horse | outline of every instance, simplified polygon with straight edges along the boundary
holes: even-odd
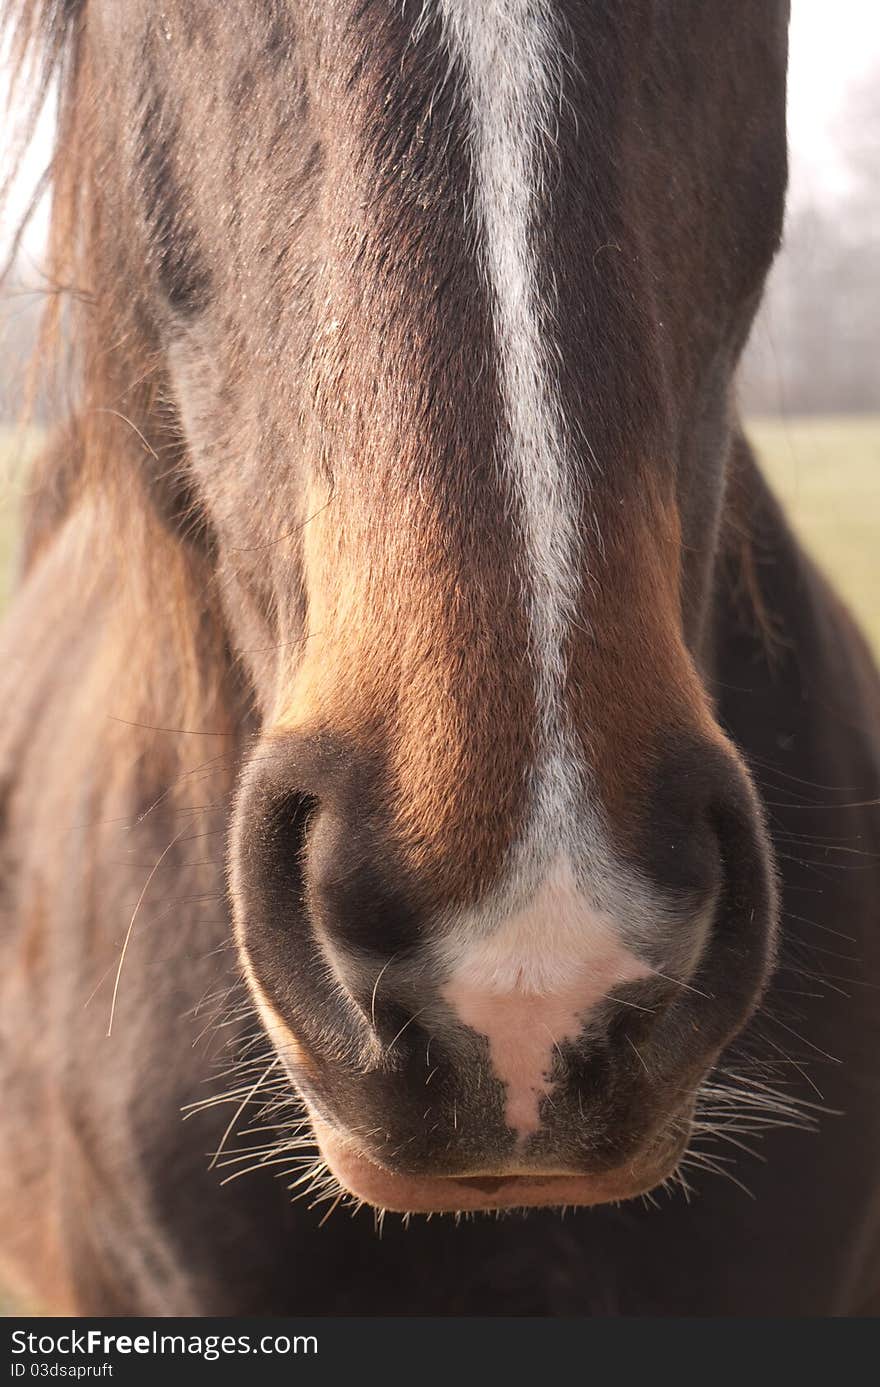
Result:
[[[783,231],[788,3],[783,0],[247,0],[5,0],[18,82],[58,97],[43,368],[57,371],[63,408],[27,483],[17,592],[5,622],[0,680],[1,1275],[26,1303],[73,1315],[856,1315],[880,1311],[880,930],[880,683],[863,637],[794,536],[752,456],[736,403],[736,367]]]

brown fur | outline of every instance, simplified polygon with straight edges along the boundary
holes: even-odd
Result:
[[[22,74],[33,56],[62,84],[53,181],[51,273],[70,308],[51,311],[43,351],[65,357],[66,418],[37,467],[25,525],[21,586],[5,628],[0,747],[3,1080],[11,1094],[0,1133],[0,1217],[4,1264],[32,1294],[76,1313],[583,1312],[851,1312],[875,1285],[876,1076],[867,1003],[807,1005],[807,1042],[847,1056],[828,1093],[849,1114],[836,1133],[806,1154],[777,1132],[754,1217],[705,1188],[697,1209],[597,1211],[592,1220],[424,1229],[381,1246],[348,1221],[326,1233],[266,1173],[224,1187],[205,1154],[224,1144],[229,1114],[210,1108],[181,1123],[221,1053],[224,1031],[193,1017],[210,994],[238,996],[232,910],[251,988],[225,1030],[245,1051],[236,1106],[263,1082],[281,1130],[294,1131],[292,1083],[267,1042],[268,1031],[310,1105],[377,1165],[415,1180],[493,1179],[510,1162],[513,1139],[483,1038],[445,1011],[434,945],[454,909],[480,901],[498,880],[528,811],[537,722],[519,518],[496,457],[504,426],[491,302],[467,217],[471,158],[466,114],[434,20],[414,38],[415,4],[80,0],[17,0],[7,5]],[[778,915],[762,808],[744,762],[751,759],[765,803],[793,784],[828,784],[844,765],[856,804],[877,797],[876,679],[855,635],[788,535],[741,441],[731,401],[733,371],[781,232],[786,4],[763,0],[614,7],[557,0],[570,53],[556,145],[535,227],[585,561],[569,644],[568,709],[617,855],[677,909],[665,946],[696,957],[686,979],[660,974],[608,999],[554,1059],[553,1099],[522,1160],[619,1190],[619,1178],[685,1149],[700,1084],[740,1031],[753,1047],[793,989],[788,975],[763,1004]],[[876,829],[866,809],[847,831],[866,857],[863,877],[838,877],[816,907],[819,929],[853,928],[869,979],[880,967],[871,919]],[[784,850],[808,836],[782,805],[783,946],[791,945],[803,872]],[[833,1241],[811,1214],[829,1186],[837,1190]],[[772,622],[788,631],[772,667],[764,638]]]

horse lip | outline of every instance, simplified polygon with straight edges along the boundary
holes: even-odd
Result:
[[[404,1213],[478,1212],[513,1208],[590,1206],[633,1198],[652,1189],[672,1172],[675,1162],[667,1160],[661,1168],[652,1163],[650,1170],[633,1166],[604,1174],[590,1174],[541,1170],[521,1170],[507,1174],[449,1175],[426,1176],[395,1173],[355,1148],[319,1119],[313,1122],[323,1158],[342,1187],[360,1201],[385,1210]]]
[[[465,1176],[451,1177],[464,1186],[471,1189],[475,1189],[487,1194],[493,1194],[510,1182],[513,1177],[503,1176]]]

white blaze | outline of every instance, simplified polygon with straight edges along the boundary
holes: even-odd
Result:
[[[590,776],[577,751],[565,704],[566,645],[577,611],[582,555],[571,469],[573,462],[551,360],[556,310],[541,233],[545,180],[551,175],[564,63],[557,18],[547,0],[436,0],[449,52],[463,75],[470,126],[473,207],[484,271],[489,287],[505,417],[499,444],[499,461],[509,481],[521,530],[532,662],[538,701],[538,749],[525,832],[511,855],[507,877],[490,900],[450,921],[438,945],[448,979],[442,994],[461,1022],[487,1036],[495,1074],[506,1087],[508,1124],[524,1139],[539,1126],[540,1101],[549,1091],[549,1073],[565,1042],[577,1038],[591,1008],[616,987],[646,977],[652,970],[626,946],[649,912],[641,884],[620,870],[606,844],[598,811],[587,795]]]
[[[474,201],[484,266],[490,289],[506,425],[500,444],[500,459],[515,497],[524,540],[531,655],[536,677],[540,741],[530,837],[532,852],[545,856],[547,828],[555,825],[556,847],[570,820],[577,774],[569,749],[564,706],[565,644],[575,611],[580,561],[562,415],[548,358],[550,328],[547,284],[539,294],[539,224],[541,196],[560,103],[561,55],[552,8],[539,0],[438,0],[449,48],[465,76],[471,129]]]

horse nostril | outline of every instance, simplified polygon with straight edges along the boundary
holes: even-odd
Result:
[[[740,876],[739,863],[745,859],[760,878],[766,871],[768,849],[761,813],[747,773],[733,750],[719,739],[679,738],[671,743],[655,772],[647,800],[638,854],[650,877],[662,888],[698,903],[711,901],[727,884],[732,870]]]
[[[235,813],[231,846],[231,883],[233,897],[240,910],[245,907],[249,916],[255,912],[268,923],[273,919],[286,918],[302,904],[305,890],[305,863],[310,826],[318,810],[318,800],[314,795],[292,790],[286,785],[277,783],[273,757],[256,757],[245,780]],[[268,770],[262,764],[268,762]]]
[[[718,737],[679,739],[670,745],[654,776],[640,847],[642,863],[661,890],[680,900],[688,926],[668,934],[658,976],[669,974],[679,1020],[689,1011],[694,1036],[699,1034],[706,1049],[726,1042],[755,1008],[768,978],[775,949],[777,914],[771,849],[760,805],[746,769],[732,747]]]
[[[290,871],[300,880],[302,875],[310,825],[318,811],[319,806],[316,798],[307,794],[291,791],[276,802],[265,821],[264,832],[271,837],[271,844],[284,863],[289,864]]]
[[[305,887],[314,925],[332,951],[336,947],[356,957],[388,960],[409,951],[420,934],[417,924],[416,883],[407,881],[389,846],[380,847],[370,823],[359,822],[334,806],[322,806],[310,824],[304,861]]]

